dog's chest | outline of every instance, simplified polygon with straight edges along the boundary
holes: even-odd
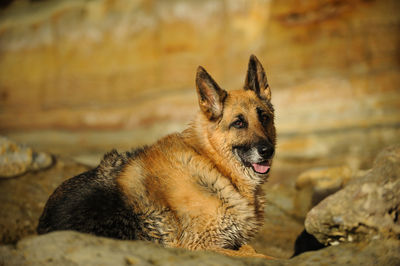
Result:
[[[219,224],[219,229],[222,235],[228,242],[227,248],[236,248],[248,242],[255,234],[259,229],[262,224],[262,220],[258,217],[256,208],[257,208],[256,204],[241,196],[237,193],[233,194],[230,193],[222,197],[223,204],[221,208],[221,220]]]
[[[257,215],[256,204],[241,196],[227,180],[222,178],[215,178],[211,180],[208,178],[198,180],[196,184],[197,190],[192,190],[190,194],[184,191],[179,192],[179,202],[186,204],[178,207],[176,212],[181,230],[177,235],[178,239],[172,240],[179,246],[194,249],[216,247],[222,247],[234,249],[248,242],[258,230],[262,222]]]

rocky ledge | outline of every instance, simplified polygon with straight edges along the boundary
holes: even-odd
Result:
[[[304,253],[292,259],[270,261],[257,258],[233,258],[210,252],[202,251],[193,252],[182,249],[175,249],[163,248],[152,243],[139,241],[125,241],[110,239],[69,231],[49,233],[50,234],[26,238],[18,242],[16,246],[0,246],[0,265],[83,265],[87,266],[94,265],[221,265],[350,265],[400,265],[400,250],[398,240],[389,239],[358,243],[349,243],[325,248],[318,251]]]

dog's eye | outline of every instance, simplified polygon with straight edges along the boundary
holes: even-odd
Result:
[[[261,117],[262,123],[266,124],[267,123],[269,122],[270,118],[267,114],[262,114]]]
[[[271,116],[266,111],[261,108],[257,108],[257,112],[259,121],[261,122],[263,126],[267,126],[271,120]]]
[[[247,127],[247,123],[246,122],[242,117],[238,117],[235,121],[232,122],[231,126],[236,128],[239,129]]]

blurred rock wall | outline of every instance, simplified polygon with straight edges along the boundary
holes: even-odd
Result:
[[[286,0],[259,0],[255,1],[235,0],[169,0],[134,0],[47,0],[37,1],[15,0],[1,6],[0,13],[0,132],[20,141],[60,152],[127,146],[150,142],[171,131],[182,129],[198,109],[194,86],[195,71],[198,65],[204,66],[224,89],[240,88],[243,83],[249,55],[255,53],[265,67],[273,93],[273,102],[276,107],[279,149],[277,164],[286,166],[298,163],[328,165],[345,163],[355,168],[368,168],[377,151],[389,144],[400,141],[400,2],[396,0],[316,0],[308,1]]]

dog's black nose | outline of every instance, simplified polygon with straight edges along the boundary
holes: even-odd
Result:
[[[269,145],[259,145],[257,148],[259,154],[264,158],[271,158],[273,155],[275,151],[274,147]]]

